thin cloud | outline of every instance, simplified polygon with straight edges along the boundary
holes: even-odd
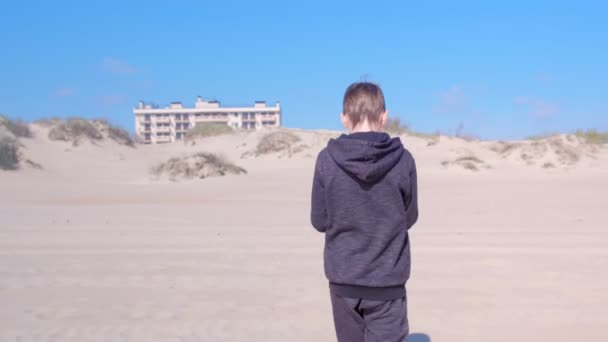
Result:
[[[98,100],[99,103],[104,106],[112,106],[121,105],[127,103],[128,101],[127,97],[123,95],[117,94],[113,94],[111,95],[104,95],[99,97]]]
[[[514,103],[521,106],[527,107],[529,115],[538,118],[549,118],[555,116],[559,111],[559,107],[556,103],[548,102],[542,99],[522,96],[514,99]]]
[[[69,97],[74,95],[75,94],[75,90],[71,88],[58,88],[60,89],[56,89],[53,93],[54,96],[59,97]]]
[[[153,87],[154,86],[154,82],[151,80],[147,79],[145,80],[132,82],[130,85],[135,88],[142,89],[148,89]]]
[[[433,109],[434,112],[439,113],[451,113],[458,112],[460,113],[468,111],[470,107],[469,99],[464,92],[461,86],[455,85],[440,93],[440,98],[438,103]]]
[[[554,83],[556,79],[554,75],[547,73],[541,73],[536,76],[536,80],[541,83],[547,85],[553,84]]]
[[[137,72],[137,68],[128,63],[127,61],[111,57],[107,57],[102,60],[101,65],[102,69],[110,73],[115,74],[131,74]]]

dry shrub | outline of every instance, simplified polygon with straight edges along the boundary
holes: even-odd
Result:
[[[404,124],[402,124],[400,118],[398,117],[389,117],[384,127],[385,131],[391,135],[401,135],[410,132],[410,130],[408,126]]]
[[[554,164],[550,162],[547,162],[543,164],[542,167],[546,169],[555,168],[555,165]]]
[[[129,133],[124,129],[120,127],[112,125],[108,125],[108,137],[113,140],[119,143],[120,144],[125,145],[131,147],[135,147],[135,141]]]
[[[581,153],[576,149],[572,147],[566,145],[560,140],[551,140],[550,144],[559,159],[560,163],[568,165],[572,165],[577,163],[581,158]]]
[[[467,155],[465,156],[459,157],[451,161],[445,160],[441,162],[441,166],[447,167],[452,165],[456,165],[462,167],[466,170],[475,171],[479,171],[481,167],[487,169],[492,168],[482,160],[477,157],[473,155]]]
[[[72,142],[74,146],[78,145],[83,138],[92,141],[98,141],[103,139],[103,135],[99,131],[92,122],[81,118],[71,118],[64,121],[61,121],[53,127],[51,129],[48,136],[50,140]]]
[[[33,135],[30,129],[28,124],[20,120],[12,120],[0,114],[0,126],[3,126],[5,128],[16,137],[21,138],[21,137],[26,138],[31,138]]]
[[[475,164],[471,162],[466,162],[461,164],[464,169],[472,171],[478,171],[479,169],[476,164]]]
[[[187,132],[186,136],[186,140],[191,140],[222,135],[234,133],[234,129],[228,125],[224,123],[199,123],[193,127]]]
[[[530,140],[535,141],[542,140],[546,139],[553,138],[559,135],[559,133],[544,133],[540,134],[532,135],[525,137],[525,140]]]
[[[309,146],[304,144],[301,144],[294,147],[291,152],[294,154],[301,153],[299,152],[304,152],[305,150],[309,148]]]
[[[490,151],[491,150],[501,155],[505,155],[522,145],[515,143],[501,141],[497,143],[490,147]]]
[[[104,133],[109,138],[122,145],[125,145],[131,147],[135,147],[135,141],[133,137],[124,129],[118,126],[111,124],[108,120],[104,119],[96,119],[91,121],[100,133],[101,133],[103,137]]]
[[[586,143],[591,144],[598,144],[596,145],[604,144],[608,144],[608,132],[601,132],[594,129],[588,130],[580,130],[575,133],[576,136],[583,139]]]
[[[34,123],[44,127],[49,127],[54,126],[58,124],[63,120],[59,118],[54,117],[56,118],[45,118],[39,119],[34,121]]]
[[[51,128],[48,136],[50,140],[72,142],[74,146],[79,145],[81,141],[86,140],[93,142],[101,141],[106,137],[115,141],[120,144],[135,148],[135,141],[131,135],[124,129],[110,123],[104,119],[99,119],[89,120],[81,118],[69,118],[65,120],[57,119],[44,119],[35,123]]]
[[[469,155],[467,156],[463,156],[458,158],[454,160],[454,163],[465,162],[480,163],[484,163],[482,160],[477,157],[473,155]]]
[[[19,168],[19,145],[15,139],[7,138],[2,138],[0,141],[0,170],[15,170]]]
[[[165,162],[153,167],[151,171],[153,175],[160,177],[166,174],[172,180],[197,178],[202,179],[209,177],[226,176],[224,175],[234,174],[236,175],[246,173],[246,170],[228,161],[222,157],[214,154],[204,152],[201,152],[179,158],[177,157],[171,158]]]
[[[293,148],[295,144],[301,141],[300,137],[295,134],[291,132],[283,131],[278,131],[270,133],[263,136],[257,145],[255,151],[255,155],[260,155],[278,152],[287,151],[290,155],[294,153]]]

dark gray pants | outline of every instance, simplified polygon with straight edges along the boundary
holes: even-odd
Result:
[[[338,342],[407,342],[407,337],[409,333],[409,329],[407,315],[407,302],[406,297],[389,301],[379,301],[342,297],[331,292],[331,298],[335,328]]]

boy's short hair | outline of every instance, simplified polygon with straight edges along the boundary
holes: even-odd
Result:
[[[345,92],[343,102],[343,114],[348,116],[354,127],[355,126],[366,119],[367,119],[369,123],[375,124],[379,123],[381,115],[386,111],[384,95],[380,87],[376,84],[368,82],[357,82],[350,85]]]

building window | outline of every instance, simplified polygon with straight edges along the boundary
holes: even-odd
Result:
[[[255,129],[255,123],[254,122],[250,122],[249,124],[249,128],[251,129]]]
[[[147,140],[150,140],[151,136],[151,134],[149,133],[145,133],[144,137],[146,141]]]
[[[184,114],[183,117],[184,120],[188,120],[189,116],[188,114]]]
[[[180,114],[176,114],[175,117],[176,120],[181,120],[181,115]]]
[[[188,130],[189,129],[189,125],[190,124],[187,123],[183,124],[183,128],[184,130]]]
[[[145,124],[144,129],[146,130],[150,130],[150,124]]]
[[[145,114],[144,116],[144,120],[146,121],[150,121],[150,115],[149,114]]]

